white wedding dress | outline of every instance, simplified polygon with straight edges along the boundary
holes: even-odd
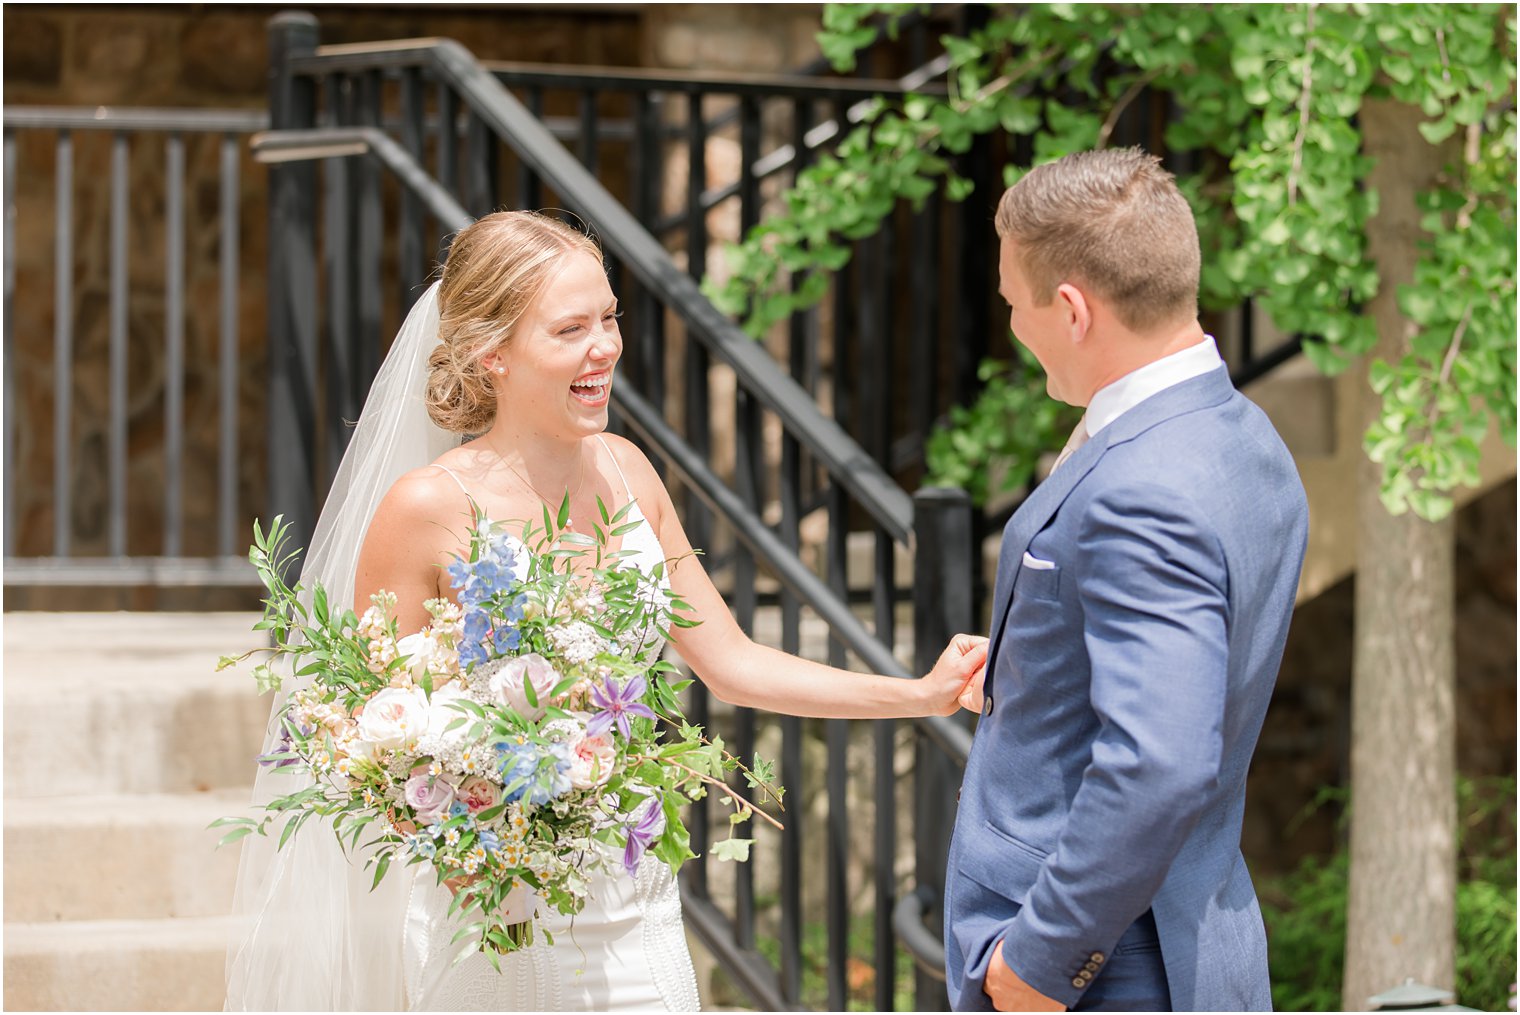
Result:
[[[419,865],[411,878],[405,916],[402,977],[408,1010],[463,1011],[525,1011],[698,1010],[699,996],[683,924],[678,885],[668,865],[646,853],[635,879],[625,875],[618,856],[614,875],[594,874],[588,904],[573,920],[541,905],[540,929],[532,946],[500,958],[500,972],[479,952],[458,963],[454,962],[465,943],[450,944],[464,920],[448,914],[451,894],[427,865]],[[638,552],[623,561],[647,573],[666,558],[655,533],[635,504],[627,520],[645,522],[625,536],[622,548]],[[553,944],[545,941],[544,928],[552,934]],[[458,476],[438,465],[459,483]]]
[[[454,964],[456,919],[448,917],[449,894],[428,871],[395,869],[375,887],[360,855],[349,856],[322,827],[306,827],[282,849],[279,834],[243,838],[228,954],[226,1009],[244,1011],[515,1010],[697,1009],[699,1000],[675,879],[668,866],[647,854],[635,880],[620,872],[592,878],[592,897],[573,923],[550,910],[543,921],[555,938],[502,958],[500,974],[479,954]],[[414,304],[376,376],[311,538],[301,573],[302,586],[326,588],[332,610],[349,609],[360,547],[380,499],[396,480],[458,445],[459,437],[435,427],[428,415],[426,388],[430,351],[438,345],[438,285],[435,281]],[[250,801],[255,810],[310,783],[310,777],[276,766],[259,766]],[[626,535],[623,546],[639,552],[626,560],[647,572],[665,556],[648,523]],[[275,697],[261,755],[279,749],[281,707],[304,680],[281,661],[285,687]]]

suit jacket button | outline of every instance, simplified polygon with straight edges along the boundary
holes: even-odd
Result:
[[[1100,965],[1105,961],[1105,956],[1100,952],[1094,952],[1090,957],[1090,962]]]
[[[1072,979],[1072,986],[1076,988],[1081,989],[1085,987],[1086,981],[1079,977]]]
[[[985,698],[984,702],[983,715],[986,716],[990,716],[993,711],[993,700],[990,696]]]
[[[1095,963],[1090,961],[1085,963],[1083,969],[1089,974],[1095,973],[1098,969],[1098,965]]]

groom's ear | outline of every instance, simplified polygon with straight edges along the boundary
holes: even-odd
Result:
[[[1062,283],[1056,288],[1055,301],[1060,308],[1067,328],[1069,337],[1073,343],[1079,343],[1086,338],[1092,324],[1092,308],[1083,292],[1071,283]]]

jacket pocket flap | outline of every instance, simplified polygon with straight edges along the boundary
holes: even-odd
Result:
[[[1044,853],[1010,835],[989,822],[984,822],[982,835],[969,845],[973,848],[960,850],[956,866],[961,874],[1010,901],[1022,903],[1042,870],[1047,857]]]

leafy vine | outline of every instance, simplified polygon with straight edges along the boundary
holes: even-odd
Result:
[[[1363,306],[1379,291],[1380,275],[1367,253],[1366,224],[1377,208],[1357,118],[1366,97],[1389,97],[1410,107],[1427,142],[1439,146],[1460,132],[1463,153],[1437,191],[1424,195],[1420,256],[1413,283],[1399,288],[1398,306],[1417,331],[1404,358],[1371,367],[1383,412],[1366,436],[1366,452],[1383,467],[1383,498],[1389,510],[1438,519],[1450,511],[1455,487],[1476,482],[1480,440],[1495,417],[1506,441],[1515,443],[1515,21],[1513,8],[1487,4],[1047,5],[996,8],[987,24],[963,36],[945,35],[947,97],[912,95],[895,105],[880,100],[835,149],[798,174],[781,213],[767,218],[728,252],[729,278],[706,283],[710,298],[757,336],[827,294],[830,275],[847,265],[853,242],[876,232],[901,201],[918,207],[938,189],[959,202],[973,187],[954,167],[976,137],[995,131],[1029,138],[1035,164],[1109,143],[1121,114],[1147,89],[1166,91],[1179,111],[1166,132],[1170,151],[1196,153],[1178,183],[1195,210],[1204,251],[1201,303],[1217,310],[1251,297],[1282,332],[1308,335],[1303,352],[1320,371],[1337,373],[1374,348],[1378,334]],[[982,397],[952,415],[950,430],[929,442],[930,481],[964,486],[984,500],[995,470],[1010,487],[1028,476],[1034,456],[1064,440],[1068,414],[1031,412],[1043,383],[1038,370],[986,367]],[[838,70],[850,69],[858,49],[922,6],[905,4],[830,4],[819,43]],[[1011,185],[1027,167],[1008,165],[1002,176]],[[1024,414],[1013,428],[1007,414],[1015,406]]]

